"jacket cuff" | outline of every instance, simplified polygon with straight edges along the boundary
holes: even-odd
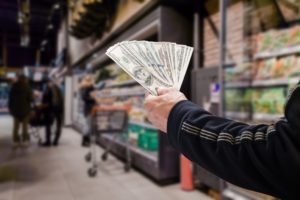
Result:
[[[178,102],[172,109],[169,115],[167,125],[167,133],[168,139],[170,143],[174,148],[179,149],[180,147],[180,143],[181,131],[180,131],[182,123],[191,109],[191,107],[195,107],[195,104],[187,100],[183,100],[183,101]]]

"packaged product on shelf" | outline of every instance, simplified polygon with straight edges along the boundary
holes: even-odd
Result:
[[[140,131],[139,128],[140,130],[139,126],[133,124],[129,124],[128,127],[128,140],[130,144],[137,145],[138,137]]]
[[[235,67],[227,68],[225,72],[225,79],[227,82],[232,81],[247,81],[251,79],[251,75],[252,63],[244,63],[240,64]]]
[[[250,105],[251,95],[251,90],[249,89],[226,89],[225,92],[225,105],[226,111],[237,112],[250,112],[250,108],[251,104]]]
[[[129,118],[134,121],[142,122],[146,122],[145,121],[146,114],[144,109],[140,107],[141,108],[137,107],[132,107],[132,108],[129,112]]]
[[[288,31],[286,30],[277,30],[276,33],[276,37],[273,38],[273,43],[272,48],[273,50],[277,50],[285,47],[288,46],[289,39],[289,35],[290,36]],[[274,39],[275,38],[277,39]]]
[[[290,32],[289,37],[289,43],[288,41],[289,45],[293,46],[291,45],[300,45],[300,26],[298,26],[300,25],[296,26],[290,29],[289,34]]]
[[[276,69],[279,70],[277,74],[277,78],[278,77],[278,73],[279,75],[280,73],[281,77],[286,77],[286,78],[290,76],[291,70],[293,70],[294,67],[295,69],[296,60],[296,56],[292,55],[293,56],[284,57],[280,59],[279,59],[277,68],[281,67],[279,68],[281,69]]]
[[[146,128],[144,128],[140,133],[138,139],[138,146],[143,149],[150,151],[157,151],[158,149],[158,131],[154,129]]]
[[[124,70],[120,69],[118,73],[116,80],[115,78],[116,82],[121,82],[129,80],[133,80],[132,79]]]
[[[282,114],[283,112],[285,100],[285,88],[281,87],[276,88],[256,89],[255,88],[252,92],[253,106],[253,112],[256,113],[278,114]]]
[[[271,58],[273,59],[270,59],[259,62],[257,67],[255,76],[254,80],[255,79],[259,80],[272,78],[272,74],[270,73],[272,70],[274,66],[275,68],[277,61],[275,58]]]
[[[265,33],[262,33],[257,36],[257,41],[256,39],[257,45],[257,53],[270,50],[274,48],[273,47],[274,38],[276,38],[276,31],[272,30]]]
[[[96,83],[103,80],[107,79],[111,77],[110,71],[105,67],[106,68],[102,68],[100,69],[96,72],[95,81]]]
[[[98,97],[97,99],[97,103],[100,104],[112,104],[117,101],[115,100],[118,98],[114,97]]]
[[[285,72],[287,71],[287,68],[286,68],[290,59],[283,58],[285,59],[280,59],[276,60],[276,62],[271,69],[270,74],[270,78],[281,78],[285,76]]]
[[[234,74],[234,69],[232,68],[226,68],[225,71],[225,81],[228,82],[232,81]]]
[[[289,67],[287,73],[288,73],[288,77],[300,77],[300,58],[299,56],[295,57],[297,56],[294,56],[294,60],[293,64]]]

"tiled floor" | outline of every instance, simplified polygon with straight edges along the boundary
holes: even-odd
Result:
[[[27,149],[21,149],[13,150],[11,146],[10,132],[12,123],[10,117],[0,116],[0,200],[94,200],[98,199],[105,200],[151,200],[155,199],[160,200],[208,200],[211,199],[197,191],[189,192],[183,192],[180,188],[178,184],[164,187],[158,186],[139,173],[133,170],[127,174],[123,170],[123,164],[111,156],[106,163],[101,163],[97,178],[88,178],[86,171],[89,165],[83,160],[83,158],[87,150],[80,147],[80,138],[78,134],[71,129],[64,129],[60,147],[42,148],[38,147],[35,142]]]

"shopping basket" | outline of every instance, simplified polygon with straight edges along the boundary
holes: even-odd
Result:
[[[97,141],[103,133],[113,134],[113,141],[117,140],[117,135],[127,131],[128,118],[128,114],[129,106],[97,106],[93,108],[92,115],[91,125],[92,129],[90,136],[90,140],[91,142],[89,152],[85,156],[85,160],[92,163],[92,166],[88,170],[88,174],[91,178],[97,175],[99,162],[97,156]],[[126,161],[124,169],[127,173],[131,167],[131,158],[128,140],[126,143]],[[101,156],[101,158],[103,161],[107,160],[108,155],[110,152],[113,143],[112,142],[105,146],[105,150]]]

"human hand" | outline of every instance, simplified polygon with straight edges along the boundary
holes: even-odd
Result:
[[[148,94],[146,97],[144,105],[145,108],[148,113],[148,118],[151,123],[159,129],[164,132],[167,132],[167,123],[170,112],[172,109],[174,105],[183,100],[187,99],[183,93],[174,88],[158,88],[158,96],[156,96]]]

